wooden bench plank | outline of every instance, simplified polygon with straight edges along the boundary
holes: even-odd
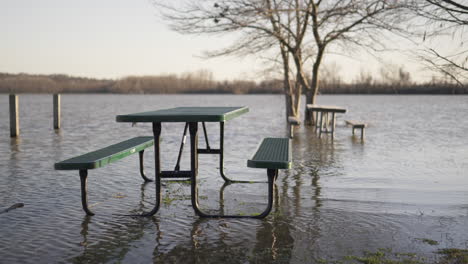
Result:
[[[361,137],[362,141],[364,139],[365,131],[364,131],[367,126],[367,124],[363,122],[359,121],[349,120],[345,120],[345,123],[348,125],[352,126],[352,132],[353,136],[355,133],[355,129],[361,129]]]
[[[287,169],[291,168],[291,151],[290,142],[288,138],[265,138],[260,145],[253,157],[247,162],[247,166],[251,168],[281,169]]]
[[[367,124],[363,122],[359,121],[349,120],[345,120],[346,124],[349,125],[350,125],[356,128],[363,128],[367,127]]]
[[[93,169],[101,167],[121,159],[125,157],[141,151],[155,144],[152,136],[145,136],[143,137],[136,137],[92,152],[87,153],[83,155],[72,158],[56,163],[55,162],[54,168],[57,170],[72,170]]]

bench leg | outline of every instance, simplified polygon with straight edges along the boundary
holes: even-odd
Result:
[[[364,138],[364,133],[365,135],[364,128],[361,128],[361,140],[365,139]]]
[[[355,127],[353,125],[352,130],[352,135],[355,135]]]
[[[290,128],[290,138],[293,138],[294,134],[294,128],[293,124],[289,124]]]
[[[87,175],[88,173],[86,169],[81,169],[83,170],[79,170],[80,179],[81,183],[81,197],[83,210],[85,211],[87,215],[92,216],[95,214],[89,210],[91,209],[88,208],[87,195]]]
[[[141,177],[143,178],[145,182],[150,182],[154,181],[150,179],[145,175],[144,168],[144,150],[143,150],[139,152],[139,157],[140,173]]]

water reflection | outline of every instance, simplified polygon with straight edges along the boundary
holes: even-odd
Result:
[[[78,256],[69,259],[68,261],[72,263],[102,263],[112,261],[120,262],[125,258],[127,254],[132,248],[132,243],[141,239],[142,239],[145,234],[145,230],[151,230],[153,225],[157,231],[159,228],[156,218],[140,219],[136,219],[129,217],[122,217],[114,222],[110,222],[104,223],[106,227],[104,231],[98,236],[91,231],[98,223],[93,221],[92,217],[85,216],[81,224],[81,228],[82,241],[79,243],[82,249],[82,253]]]
[[[362,137],[358,135],[355,134],[351,136],[352,142],[355,144],[361,144],[361,145],[365,143],[365,137]]]
[[[81,231],[80,233],[83,238],[83,239],[80,243],[81,247],[82,245],[85,253],[87,251],[88,241],[88,235],[89,225],[91,221],[92,217],[87,215],[86,214],[81,224]]]
[[[10,149],[12,157],[13,158],[15,158],[17,153],[20,152],[20,148],[21,138],[19,137],[11,137],[10,140]]]
[[[292,250],[294,246],[294,239],[291,233],[292,226],[290,225],[291,219],[286,212],[281,212],[277,207],[273,216],[269,221],[262,221],[260,226],[257,231],[256,237],[256,241],[251,259],[252,263],[289,263],[292,256]]]
[[[152,225],[156,231],[156,240],[163,238],[159,229],[159,221],[156,217],[146,218],[137,218],[126,216],[121,216],[111,215],[112,219],[107,222],[99,223],[96,217],[86,215],[82,220],[80,233],[83,240],[79,243],[82,249],[82,253],[78,256],[69,259],[69,262],[76,263],[102,263],[112,261],[122,262],[132,247],[132,243],[141,239],[145,234],[145,230],[153,230]],[[139,202],[139,206],[131,211],[131,214],[137,214],[144,210],[146,199],[147,186],[152,185],[145,182],[141,186],[141,198]],[[93,233],[93,228],[100,225],[106,226],[103,231]]]
[[[196,217],[191,224],[187,223],[187,227],[191,227],[188,238],[182,242],[166,244],[172,240],[171,234],[163,235],[167,232],[160,229],[171,229],[172,221],[165,222],[163,226],[158,217],[147,218],[115,217],[110,221],[102,223],[95,217],[85,216],[82,221],[80,234],[82,238],[80,244],[83,253],[68,260],[73,263],[104,262],[124,261],[132,248],[134,242],[144,240],[145,235],[153,241],[153,263],[241,263],[245,262],[256,263],[288,263],[291,259],[295,243],[292,233],[292,217],[286,209],[289,201],[288,190],[283,187],[281,196],[275,184],[275,203],[270,217],[264,220],[207,219]],[[141,186],[140,206],[134,211],[142,211],[147,199],[146,194],[148,184],[144,182]],[[245,227],[246,221],[255,231],[246,237],[238,235]],[[223,192],[228,185],[224,184],[220,189],[220,205],[224,204],[223,197]],[[105,225],[104,230],[99,232],[95,230],[98,225]]]
[[[291,258],[294,241],[290,224],[292,220],[288,213],[282,209],[289,198],[286,191],[280,196],[276,184],[275,186],[275,203],[270,217],[264,220],[242,219],[243,220],[229,219],[214,219],[198,218],[191,224],[190,237],[183,243],[179,243],[166,252],[165,247],[160,247],[160,241],[158,241],[153,253],[155,263],[270,263],[287,263]],[[241,235],[246,223],[254,228],[255,233],[250,233],[247,238]],[[228,185],[222,185],[220,192],[220,197],[223,197],[224,188]]]

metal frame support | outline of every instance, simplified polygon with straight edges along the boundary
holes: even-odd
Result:
[[[209,141],[206,128],[205,123],[206,122],[202,122],[202,126],[203,128],[205,141],[206,145],[206,149],[209,150],[211,149],[209,143]]]
[[[88,204],[87,193],[87,182],[88,170],[86,169],[80,169],[79,171],[81,186],[81,197],[82,205],[83,209],[87,215],[91,216],[95,215],[89,208]],[[144,172],[144,165],[143,167],[144,161],[143,157],[144,155],[144,150],[140,151],[139,154],[140,176],[144,179],[145,183],[150,182],[154,181],[148,178],[147,178]],[[156,148],[159,149],[159,146]],[[156,211],[154,213],[158,211],[156,209]]]
[[[144,150],[143,150],[139,152],[139,162],[140,174],[141,176],[145,182],[150,182],[154,181],[150,179],[145,175],[144,168]]]
[[[189,122],[190,140],[191,162],[191,198],[192,206],[196,214],[201,217],[212,218],[263,218],[267,216],[270,212],[272,208],[274,193],[274,188],[273,188],[275,180],[278,174],[278,169],[267,169],[268,181],[268,204],[266,209],[261,213],[257,215],[231,215],[209,214],[205,213],[200,210],[198,203],[198,189],[197,185],[198,167],[198,122]]]
[[[153,122],[152,124],[154,140],[154,150],[155,172],[155,203],[153,208],[151,211],[143,213],[140,215],[129,215],[132,216],[141,216],[145,217],[152,216],[157,213],[160,207],[161,201],[161,176],[162,172],[161,171],[160,150],[161,122]]]
[[[174,170],[175,171],[179,171],[180,169],[180,163],[183,150],[184,146],[186,142],[186,136],[188,127],[188,123],[186,123],[184,129],[183,135],[180,147],[176,164]]]
[[[92,216],[95,214],[90,210],[88,206],[87,195],[87,177],[88,173],[86,169],[81,169],[79,171],[81,186],[81,198],[83,210],[85,211],[87,215]]]
[[[177,170],[171,171],[161,171],[161,155],[160,148],[161,122],[153,122],[154,149],[155,173],[155,203],[152,210],[138,215],[130,215],[133,216],[152,216],[159,211],[162,197],[161,188],[161,178],[189,178],[191,182],[191,200],[192,206],[196,214],[201,217],[214,218],[256,218],[258,219],[266,217],[271,212],[274,201],[273,197],[275,193],[275,181],[278,176],[278,169],[267,169],[268,183],[268,203],[266,208],[263,212],[253,215],[235,215],[213,214],[208,214],[201,211],[198,205],[198,189],[197,185],[198,167],[198,154],[216,154],[220,155],[220,173],[225,181],[220,194],[220,203],[224,196],[223,191],[225,187],[234,182],[239,183],[246,182],[250,183],[250,181],[233,181],[225,177],[223,169],[224,139],[224,122],[220,122],[220,150],[213,149],[209,152],[209,146],[207,140],[207,149],[201,152],[198,148],[198,122],[187,122],[184,131],[184,136],[179,153],[178,161],[176,166]],[[180,157],[183,150],[183,145],[185,141],[187,126],[190,134],[190,160],[191,167],[189,171],[180,171],[179,168]],[[79,170],[81,185],[81,190],[82,206],[87,215],[91,216],[95,214],[88,208],[87,193],[87,177],[88,173],[86,169]],[[145,176],[143,165],[144,161],[144,149],[139,154],[140,173],[145,182],[153,181]],[[224,211],[224,204],[219,204],[222,212]],[[205,126],[203,126],[205,136],[207,135]]]
[[[152,216],[157,213],[160,207],[161,201],[161,169],[160,150],[161,122],[153,122],[152,124],[154,140],[154,150],[155,172],[155,204],[153,208],[150,212],[144,213],[140,216]]]

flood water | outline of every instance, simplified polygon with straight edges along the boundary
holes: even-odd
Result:
[[[319,138],[312,128],[301,127],[292,141],[293,155],[293,169],[279,172],[276,202],[271,214],[263,220],[247,219],[201,219],[195,215],[190,202],[190,185],[185,182],[164,182],[162,207],[153,218],[134,218],[121,215],[149,210],[154,203],[154,183],[144,184],[138,172],[138,154],[102,168],[88,171],[89,201],[96,216],[86,217],[81,207],[78,171],[54,171],[53,163],[139,135],[152,135],[151,124],[115,123],[115,115],[182,106],[249,106],[250,112],[226,123],[225,150],[225,172],[233,179],[265,181],[266,170],[247,168],[246,163],[263,137],[286,137],[289,133],[284,121],[284,98],[279,95],[62,95],[62,129],[56,133],[52,127],[52,95],[19,95],[21,136],[10,140],[8,114],[8,95],[0,95],[0,212],[16,203],[24,203],[24,207],[0,214],[0,263],[315,263],[321,260],[338,260],[347,255],[358,255],[381,248],[390,248],[397,252],[410,252],[427,257],[429,263],[438,257],[433,253],[440,248],[468,248],[468,96],[319,96],[318,103],[347,107],[348,113],[339,116],[334,140],[328,134]],[[218,157],[204,154],[200,159],[200,204],[205,210],[218,211],[222,202],[226,213],[248,214],[262,211],[266,205],[267,187],[264,183],[233,184],[223,189],[225,201],[220,201],[220,192],[224,182],[218,173]],[[161,146],[163,170],[174,169],[184,124],[163,125]],[[364,120],[369,124],[364,142],[351,135],[351,128],[343,126],[345,120]],[[218,124],[207,124],[211,147],[216,147],[219,137]],[[146,151],[145,168],[150,179],[154,176],[153,149]],[[189,168],[188,147],[182,158],[182,169]],[[424,239],[436,240],[438,245],[424,244]],[[205,145],[202,134],[199,145]]]

